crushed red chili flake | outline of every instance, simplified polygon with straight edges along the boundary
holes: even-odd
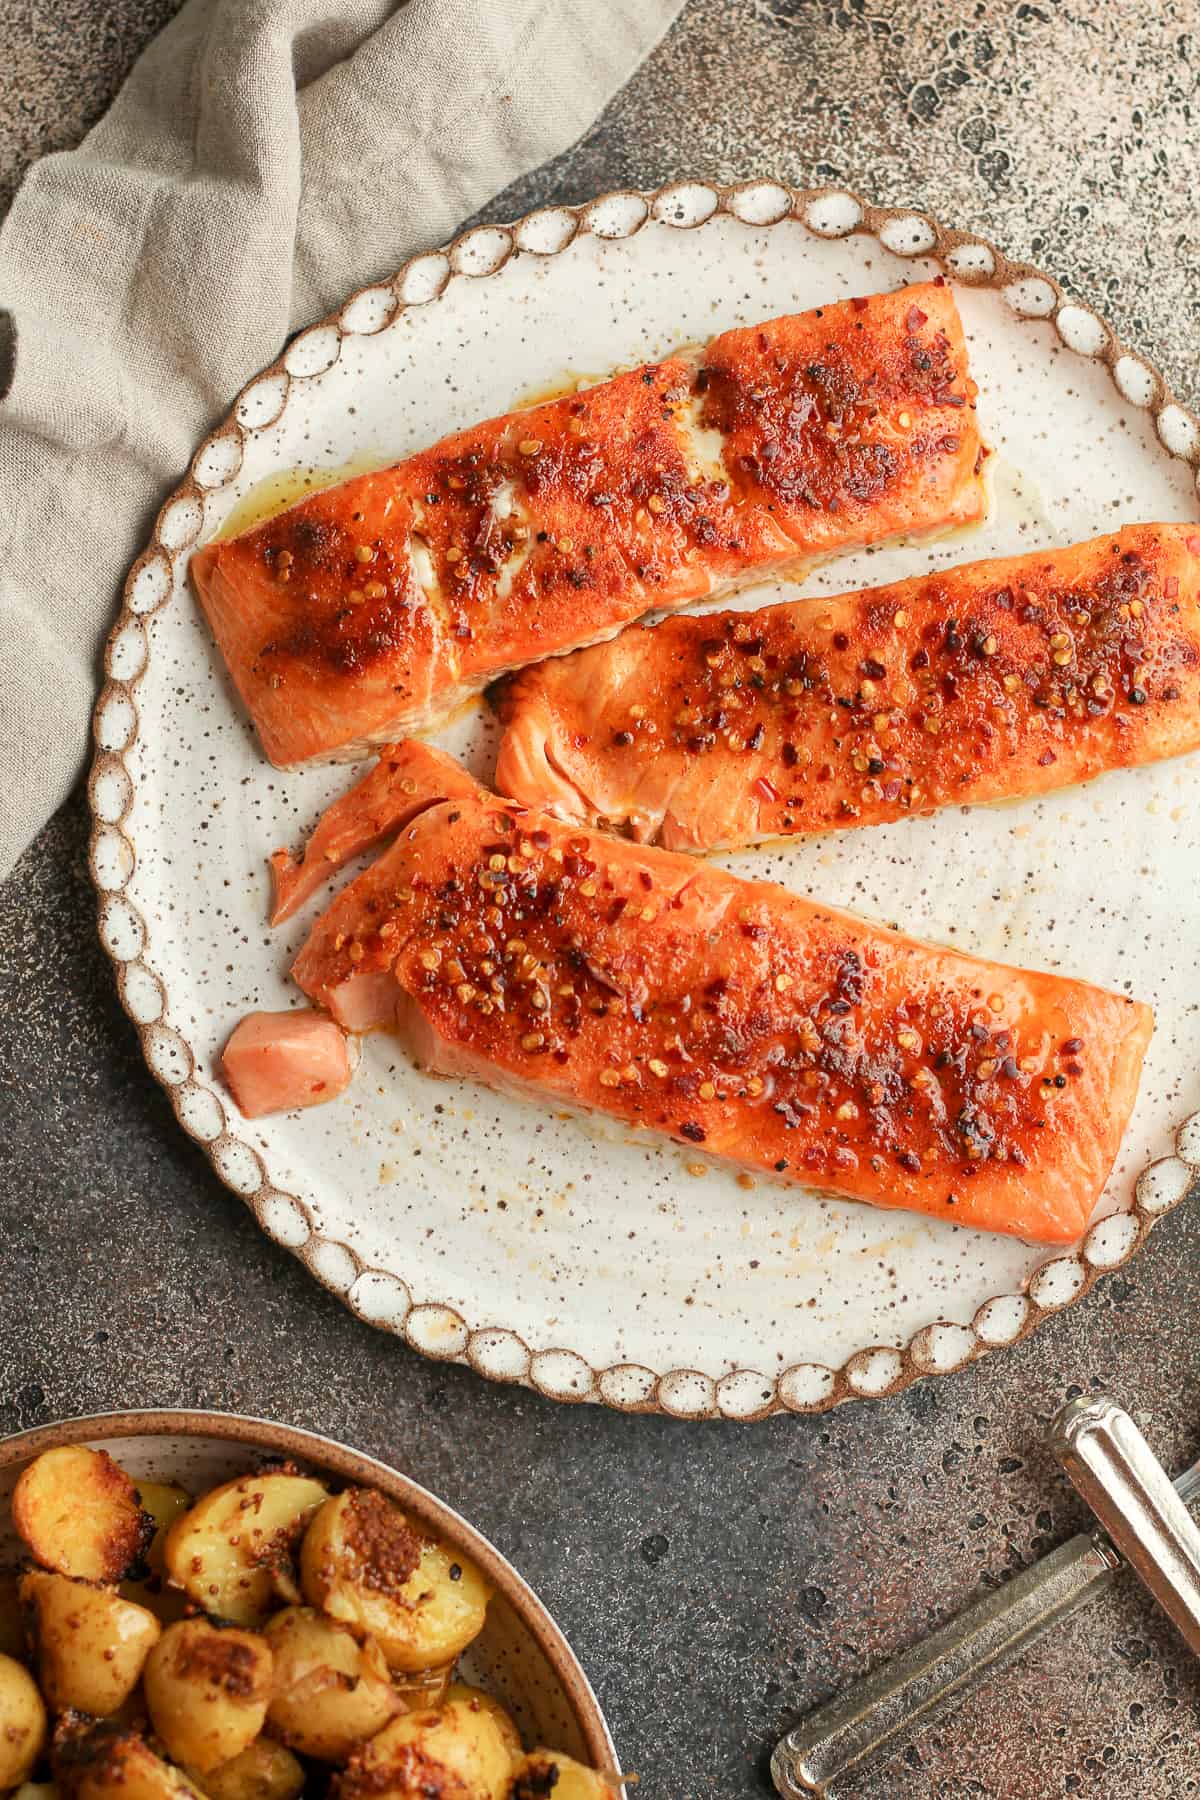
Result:
[[[869,303],[867,298],[859,296],[854,296],[851,301],[852,310],[859,312],[866,310]]]
[[[913,332],[917,331],[921,325],[927,322],[928,315],[915,305],[910,307],[906,315],[906,327]]]
[[[774,803],[780,798],[779,790],[764,776],[759,776],[753,784],[753,789],[763,800]]]
[[[1166,598],[1174,598],[1178,595],[1180,585],[1178,576],[1171,575],[1165,578],[1163,585],[1163,593]]]
[[[1053,750],[1047,748],[1041,754],[1038,759],[1038,765],[1044,767],[1056,763],[1057,757]]]

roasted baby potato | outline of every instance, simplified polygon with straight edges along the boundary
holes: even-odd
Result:
[[[453,1796],[453,1800],[507,1800],[515,1760],[512,1747],[516,1734],[505,1716],[503,1724],[493,1703],[477,1704],[478,1697],[467,1690],[440,1708],[411,1713],[397,1719],[352,1758],[338,1785],[338,1800],[423,1800],[430,1794]]]
[[[164,1570],[162,1550],[169,1527],[192,1506],[192,1498],[185,1489],[177,1485],[143,1481],[138,1484],[138,1491],[143,1509],[153,1521],[154,1535],[145,1556],[146,1564],[153,1573],[162,1574]]]
[[[210,1800],[297,1800],[304,1786],[305,1776],[303,1767],[288,1749],[266,1737],[259,1737],[237,1756],[213,1769],[202,1773],[189,1768],[184,1770]]]
[[[66,1800],[203,1800],[201,1795],[184,1774],[155,1754],[138,1733],[104,1722],[92,1729],[68,1733],[56,1746],[54,1761],[56,1785]]]
[[[189,1765],[202,1774],[240,1755],[260,1735],[272,1691],[273,1655],[264,1637],[238,1628],[219,1629],[207,1620],[195,1618],[170,1625],[149,1655],[144,1674],[145,1697],[154,1731],[174,1761]]]
[[[55,1573],[38,1570],[27,1573],[20,1583],[20,1597],[30,1619],[39,1682],[46,1700],[55,1712],[75,1710],[100,1718],[116,1712],[135,1690],[147,1658],[160,1635],[160,1625],[152,1613],[108,1590]]]
[[[25,1782],[44,1746],[47,1729],[46,1708],[33,1678],[24,1666],[9,1656],[0,1656],[0,1790],[17,1787]]]
[[[146,1608],[165,1626],[186,1616],[191,1603],[183,1592],[166,1583],[163,1548],[168,1528],[191,1504],[191,1498],[182,1487],[146,1481],[139,1483],[138,1493],[155,1529],[142,1564],[118,1587],[122,1597]]]
[[[618,1800],[618,1789],[599,1773],[561,1753],[538,1749],[521,1760],[513,1777],[511,1789],[506,1791],[506,1800],[545,1800],[551,1796],[556,1800]]]
[[[387,1664],[378,1645],[369,1637],[360,1642],[352,1630],[307,1607],[290,1607],[273,1616],[264,1631],[275,1661],[274,1691],[267,1714],[271,1732],[293,1750],[323,1761],[340,1762],[365,1739],[373,1738],[404,1705],[390,1684]]]
[[[352,1487],[322,1506],[307,1530],[301,1550],[301,1576],[306,1599],[333,1617],[375,1637],[393,1669],[416,1672],[454,1660],[481,1631],[491,1590],[476,1566],[439,1541],[416,1534],[403,1512],[378,1491]]]
[[[142,1558],[154,1533],[154,1522],[143,1509],[134,1481],[106,1452],[80,1446],[55,1448],[43,1453],[21,1473],[12,1496],[12,1511],[15,1528],[39,1564],[67,1576],[102,1583],[116,1583]]]
[[[485,1712],[489,1715],[505,1744],[511,1761],[516,1762],[522,1755],[521,1738],[511,1717],[502,1704],[484,1691],[468,1684],[456,1682],[449,1686],[443,1705],[454,1705],[462,1707],[475,1714]]]
[[[162,1547],[167,1577],[209,1613],[243,1626],[257,1626],[267,1617],[277,1590],[277,1572],[290,1568],[295,1547],[313,1513],[328,1497],[328,1490],[318,1481],[297,1474],[271,1471],[231,1481],[210,1491],[171,1524]]]

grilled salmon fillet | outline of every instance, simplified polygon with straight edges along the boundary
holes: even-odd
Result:
[[[524,671],[500,685],[495,701],[507,725],[496,764],[497,789],[566,818],[627,828],[635,839],[691,852],[742,845],[766,838],[875,824],[939,806],[1014,798],[1085,781],[1108,770],[1168,757],[1200,747],[1200,526],[1139,525],[1068,549],[980,562],[836,598],[671,620]]]
[[[462,431],[397,465],[324,490],[238,536],[202,547],[190,561],[196,593],[270,760],[282,766],[362,755],[364,748],[428,726],[504,670],[604,638],[651,609],[675,608],[778,567],[797,568],[880,539],[944,529],[979,520],[986,510],[981,448],[961,322],[948,287],[926,284],[722,333],[701,350],[666,358],[591,388]]]
[[[907,1208],[1040,1242],[1072,1242],[1085,1226],[1113,1162],[1134,1098],[1153,1017],[1147,1006],[1076,980],[1006,967],[921,943],[838,911],[676,854],[572,827],[543,812],[519,809],[482,789],[441,799],[444,758],[430,757],[425,795],[430,803],[319,919],[292,970],[302,990],[349,1032],[396,1027],[430,1068],[599,1110],[744,1166],[881,1206]]]

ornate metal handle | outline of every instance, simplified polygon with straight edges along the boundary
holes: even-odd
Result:
[[[1058,1416],[1050,1442],[1071,1480],[1120,1551],[1180,1631],[1192,1652],[1200,1655],[1200,1532],[1180,1495],[1194,1471],[1173,1484],[1131,1417],[1111,1400],[1072,1401]]]
[[[853,1768],[882,1754],[893,1740],[906,1739],[913,1729],[931,1722],[985,1674],[999,1668],[1049,1628],[1094,1598],[1110,1581],[1120,1561],[1100,1537],[1079,1535],[1032,1565],[921,1642],[809,1716],[777,1744],[770,1767],[777,1791],[788,1800],[805,1800],[809,1795],[838,1800],[837,1780]]]

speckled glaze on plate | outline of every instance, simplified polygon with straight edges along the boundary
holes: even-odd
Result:
[[[242,1415],[171,1410],[92,1415],[34,1429],[0,1440],[0,1567],[21,1556],[22,1547],[12,1531],[9,1501],[20,1472],[32,1459],[51,1447],[83,1444],[107,1450],[134,1478],[179,1484],[192,1494],[241,1474],[268,1458],[285,1458],[339,1483],[370,1485],[387,1494],[411,1516],[463,1551],[482,1568],[495,1589],[483,1631],[459,1662],[463,1677],[497,1696],[511,1712],[529,1749],[541,1745],[562,1750],[612,1775],[617,1769],[616,1752],[594,1693],[559,1628],[510,1563],[463,1518],[414,1481],[370,1456],[314,1433]]]
[[[1138,1103],[1096,1223],[1069,1254],[763,1183],[747,1192],[731,1173],[659,1140],[416,1073],[398,1042],[371,1038],[353,1088],[331,1107],[247,1123],[215,1076],[220,1046],[244,1010],[295,1003],[285,972],[321,900],[276,934],[266,929],[268,850],[296,839],[351,777],[343,767],[283,775],[266,765],[186,586],[187,559],[262,482],[298,467],[356,468],[392,461],[473,420],[730,326],[943,272],[954,282],[970,339],[984,434],[994,447],[995,508],[982,530],[921,548],[893,546],[835,562],[807,582],[810,595],[893,579],[954,561],[1069,543],[1134,520],[1196,518],[1200,424],[1172,399],[1156,369],[1042,273],[921,213],[874,208],[852,194],[758,181],[727,189],[696,182],[537,212],[509,227],[482,227],[351,298],[245,388],[226,423],[201,446],[129,578],[96,711],[92,859],[103,939],[150,1064],[185,1127],[264,1225],[364,1320],[401,1334],[418,1350],[557,1397],[694,1418],[821,1410],[852,1396],[881,1396],[1016,1341],[1134,1253],[1153,1221],[1186,1195],[1200,1170],[1200,1008],[1193,996],[1200,886],[1199,756],[1123,773],[1040,800],[944,813],[720,860],[955,948],[1088,978],[1151,1001],[1159,1017]],[[496,734],[478,707],[436,737],[487,777]],[[761,605],[790,591],[769,581],[739,599]]]

